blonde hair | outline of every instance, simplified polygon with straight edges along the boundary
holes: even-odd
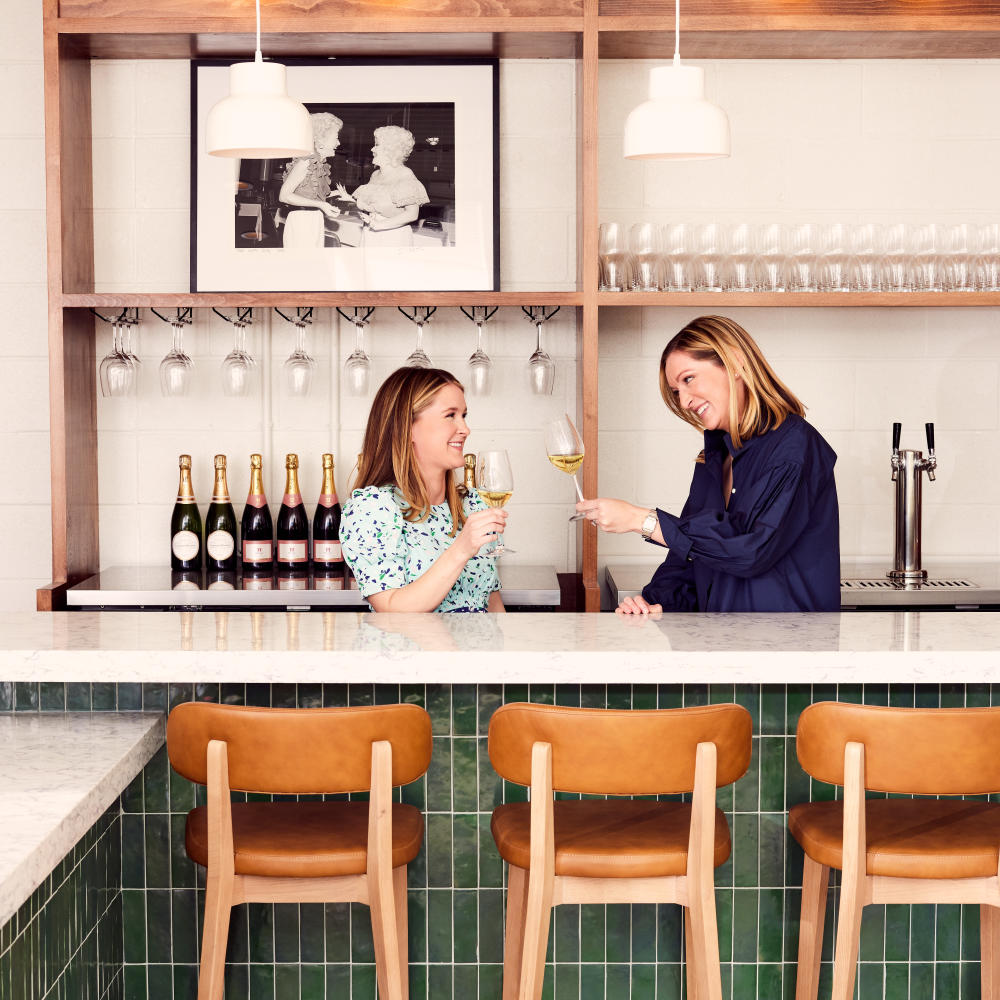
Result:
[[[729,425],[733,445],[740,449],[745,439],[762,434],[779,426],[789,414],[804,416],[806,408],[777,376],[750,335],[736,322],[722,316],[702,316],[690,322],[668,342],[661,355],[659,367],[659,383],[661,395],[668,408],[679,417],[699,429],[704,428],[694,413],[682,407],[677,394],[667,384],[665,366],[670,354],[681,352],[699,360],[711,362],[727,370],[729,385]],[[745,388],[745,399],[742,413],[737,412],[736,378],[743,380]]]
[[[412,132],[401,126],[388,125],[375,128],[373,134],[376,143],[380,145],[390,156],[401,164],[409,157],[416,143]]]
[[[318,147],[323,140],[339,135],[344,123],[340,118],[328,112],[317,112],[310,115],[314,144],[314,148]]]
[[[427,520],[432,512],[429,494],[415,458],[411,432],[413,423],[419,413],[428,407],[441,389],[449,385],[465,389],[452,374],[443,369],[403,367],[393,372],[377,390],[368,418],[354,488],[394,485],[408,506],[402,515],[406,521],[415,522]],[[452,537],[463,527],[465,520],[463,508],[453,476],[444,473],[446,498],[452,515]]]

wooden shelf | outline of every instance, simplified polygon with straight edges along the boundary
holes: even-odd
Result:
[[[258,307],[336,307],[372,306],[383,307],[421,305],[452,306],[494,305],[498,306],[553,305],[572,307],[582,305],[584,296],[579,292],[526,291],[522,292],[415,291],[411,292],[365,292],[343,293],[321,292],[282,292],[156,293],[87,293],[63,294],[62,308],[93,308],[99,311],[126,307],[159,308],[193,307],[197,308],[253,306]]]
[[[692,307],[720,309],[738,307],[773,308],[859,308],[1000,307],[1000,292],[977,292],[903,293],[866,292],[862,293],[756,292],[602,292],[597,295],[597,302],[600,307],[651,306],[684,308]]]

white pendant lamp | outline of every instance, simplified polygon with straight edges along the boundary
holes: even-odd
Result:
[[[679,20],[680,0],[676,0],[675,35],[675,51],[672,65],[654,67],[650,72],[649,99],[631,111],[626,120],[624,134],[624,157],[632,159],[661,159],[688,160],[730,156],[730,136],[728,118],[722,109],[706,100],[704,96],[704,71],[701,67],[682,66],[679,53]]]
[[[260,48],[260,0],[256,0],[256,49],[254,61],[237,63],[230,65],[230,95],[216,103],[209,111],[206,122],[206,150],[213,156],[258,159],[304,156],[312,153],[314,148],[312,127],[308,109],[288,96],[285,65],[263,61]]]

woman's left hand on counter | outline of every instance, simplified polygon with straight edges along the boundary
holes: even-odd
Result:
[[[615,610],[616,614],[626,616],[638,615],[643,617],[650,616],[659,616],[662,611],[662,604],[650,604],[640,595],[626,597]]]
[[[584,515],[594,524],[605,532],[614,533],[639,532],[649,509],[640,507],[622,500],[606,498],[580,500],[576,505],[576,510]]]

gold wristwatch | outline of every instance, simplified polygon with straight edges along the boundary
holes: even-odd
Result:
[[[658,523],[656,508],[650,509],[642,523],[640,531],[643,539],[649,541]]]

